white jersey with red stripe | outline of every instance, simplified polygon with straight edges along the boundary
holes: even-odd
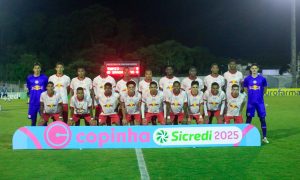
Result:
[[[143,103],[145,103],[146,107],[148,113],[156,113],[163,112],[163,105],[164,97],[162,91],[158,90],[157,94],[154,96],[155,95],[151,95],[150,91],[145,94],[143,94],[142,99]]]
[[[166,102],[170,103],[171,111],[176,114],[183,112],[184,109],[183,108],[185,103],[187,103],[187,96],[185,91],[180,90],[180,93],[177,95],[173,93],[173,90],[172,92],[167,94],[166,98]]]
[[[145,79],[139,82],[139,86],[138,90],[141,94],[142,92],[142,95],[147,93],[148,91],[149,93],[149,87],[151,82],[153,81],[157,83],[158,86],[158,84],[155,80],[147,81]]]
[[[224,92],[223,91],[219,91],[218,94],[214,95],[213,95],[210,90],[209,92],[208,90],[204,92],[203,98],[204,104],[205,102],[207,106],[207,110],[212,111],[216,111],[221,109],[222,101],[225,101],[226,100],[226,96]]]
[[[141,102],[141,94],[138,92],[134,92],[136,93],[132,96],[128,95],[128,93],[125,93],[120,96],[120,102],[124,103],[125,105],[125,109],[127,114],[140,114],[140,109],[139,105]]]
[[[199,91],[201,91],[204,87],[203,81],[198,77],[194,80],[193,80],[188,77],[187,77],[183,79],[181,83],[181,88],[187,92],[187,91],[191,90],[191,85],[192,81],[198,81],[199,85]]]
[[[177,77],[173,76],[173,78],[169,78],[165,76],[163,77],[159,80],[159,86],[162,90],[165,97],[166,97],[167,94],[172,92],[173,88],[173,83],[176,81],[180,82],[180,81]]]
[[[93,79],[93,87],[95,95],[97,95],[104,92],[104,85],[107,83],[111,83],[112,85],[113,90],[114,90],[116,86],[116,82],[114,78],[108,75],[106,77],[102,77],[99,75]]]
[[[244,94],[240,93],[239,92],[239,96],[235,98],[236,97],[234,97],[230,94],[227,95],[227,99],[226,101],[227,107],[226,105],[227,109],[226,115],[229,116],[237,116],[241,115],[241,108],[242,104],[246,102],[246,96]]]
[[[187,91],[188,105],[188,109],[190,114],[195,115],[201,114],[200,113],[200,104],[204,103],[203,102],[203,92],[201,91],[199,91],[197,95],[193,95],[191,91],[189,91],[191,90]]]
[[[74,78],[73,78],[70,85],[70,88],[73,89],[75,95],[76,93],[76,91],[78,87],[82,87],[84,90],[84,96],[91,97],[90,94],[91,90],[93,86],[92,85],[92,80],[90,78],[86,77],[82,80],[78,79],[78,77]]]
[[[231,92],[231,88],[233,84],[235,84],[239,85],[240,88],[243,80],[243,76],[241,72],[239,71],[237,71],[237,72],[233,74],[228,71],[224,73],[224,77],[227,83],[226,86],[226,94],[230,94]]]
[[[96,96],[96,98],[98,102],[99,105],[100,103],[102,110],[101,115],[105,115],[116,114],[116,109],[118,105],[119,101],[119,94],[114,92],[109,96],[106,96],[104,92],[99,94],[101,96]]]
[[[74,114],[88,114],[90,113],[89,108],[91,108],[92,104],[92,99],[89,97],[85,97],[81,100],[80,101],[76,95],[72,96],[74,97],[71,97],[70,103],[70,107],[74,108]]]
[[[225,80],[223,76],[221,75],[216,76],[218,77],[214,77],[211,75],[209,75],[205,77],[204,80],[204,85],[208,88],[206,89],[210,91],[211,89],[211,84],[215,82],[217,82],[218,83],[220,88],[218,89],[221,91],[223,86],[225,85]]]
[[[58,105],[63,103],[61,102],[63,102],[61,97],[59,93],[53,92],[55,93],[51,96],[48,95],[47,91],[46,91],[42,93],[40,97],[40,102],[44,103],[44,113],[51,114],[59,113],[58,112]]]
[[[54,75],[50,76],[48,81],[50,81],[54,83],[54,87],[55,87],[54,89],[56,93],[60,94],[61,98],[62,98],[63,104],[68,104],[68,92],[67,90],[70,85],[70,81],[71,81],[69,77],[65,75],[59,76],[58,77],[55,73]]]
[[[117,82],[115,91],[121,95],[121,94],[126,93],[127,93],[127,88],[126,83],[129,82],[124,80],[124,79],[122,79]],[[130,81],[134,81],[136,83],[133,79],[128,80]],[[137,83],[136,85],[136,91],[137,89]]]

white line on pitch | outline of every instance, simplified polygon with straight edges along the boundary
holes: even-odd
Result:
[[[139,169],[141,177],[141,180],[150,180],[150,179],[146,165],[143,154],[142,150],[140,148],[136,148],[135,150],[137,158]]]

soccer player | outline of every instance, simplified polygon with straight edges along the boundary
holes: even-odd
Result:
[[[86,70],[85,72],[85,68],[81,67],[79,67],[78,66],[77,71],[78,76],[72,79],[71,82],[70,86],[70,90],[71,98],[74,94],[74,92],[78,87],[82,87],[84,90],[84,94],[86,97],[90,97],[92,100],[93,102],[94,98],[94,95],[92,81],[90,78],[85,76]],[[92,105],[92,110],[93,108],[93,103]]]
[[[135,81],[131,78],[130,73],[130,71],[128,67],[124,67],[123,71],[123,75],[124,75],[122,79],[117,82],[115,91],[121,95],[122,93],[126,93],[127,92],[127,88],[126,83],[129,81]]]
[[[164,113],[163,112],[163,103],[164,99],[163,94],[159,89],[158,91],[158,86],[157,82],[153,81],[152,81],[149,86],[149,91],[144,94],[142,98],[142,106],[146,106],[146,108],[142,108],[141,111],[143,122],[144,125],[148,125],[152,120],[153,125],[156,125],[156,123],[153,123],[152,118],[156,118],[158,122],[162,125],[165,125]],[[146,114],[145,112],[146,110]]]
[[[141,94],[135,90],[136,88],[136,83],[133,81],[129,81],[126,83],[127,87],[127,93],[123,93],[120,97],[121,107],[123,115],[123,125],[125,125],[128,123],[130,123],[130,125],[135,125],[133,124],[140,125],[141,123],[141,116],[140,112],[141,104]]]
[[[96,125],[96,123],[93,123],[91,116],[92,114],[92,99],[89,97],[84,95],[84,90],[82,87],[78,87],[76,90],[76,95],[72,96],[70,101],[71,117],[68,124],[71,125],[75,123],[75,126],[79,126],[80,124],[80,119],[84,119],[87,126],[90,125]]]
[[[61,121],[62,110],[63,108],[62,106],[63,102],[61,97],[60,94],[55,92],[54,89],[54,83],[50,81],[47,84],[47,91],[46,91],[41,94],[40,101],[40,112],[42,119],[43,120],[39,123],[40,127],[42,125],[47,125],[47,123],[49,120],[49,118],[53,118],[56,121]]]
[[[40,73],[41,71],[41,65],[38,63],[34,63],[33,68],[33,74],[28,76],[26,82],[28,91],[29,99],[28,119],[31,119],[31,126],[36,126],[37,114],[39,113],[40,109],[40,97],[42,93],[43,92],[47,89],[46,88],[48,81],[48,77],[45,75]]]
[[[145,72],[145,78],[141,81],[139,82],[139,86],[138,90],[142,95],[147,93],[148,91],[149,93],[149,87],[151,82],[155,80],[152,79],[152,70],[148,69],[146,69]]]
[[[57,73],[49,77],[49,81],[50,81],[54,83],[55,89],[54,89],[56,93],[60,94],[61,97],[63,101],[63,109],[62,114],[63,120],[66,124],[68,121],[68,96],[70,89],[70,77],[69,77],[63,73],[64,69],[64,64],[61,62],[57,62],[56,65],[55,69]]]
[[[100,68],[100,74],[96,77],[93,80],[93,86],[94,92],[96,97],[99,97],[104,91],[104,85],[108,82],[112,84],[112,88],[115,89],[116,85],[116,82],[114,78],[109,75],[107,75],[106,70],[104,65],[101,65]],[[95,108],[95,118],[98,118],[101,111],[101,107],[100,104],[97,104]],[[98,102],[97,99],[96,102]]]
[[[245,91],[248,95],[248,100],[246,112],[247,112],[247,118],[246,123],[250,124],[255,114],[256,110],[261,123],[261,126],[263,137],[262,141],[265,143],[270,143],[267,139],[267,126],[265,118],[266,116],[266,112],[264,102],[264,95],[267,91],[267,83],[266,79],[262,76],[258,74],[259,67],[255,64],[252,64],[250,68],[251,74],[252,75],[247,76],[244,81],[244,89]]]
[[[225,80],[223,76],[221,75],[219,75],[219,66],[215,63],[214,62],[211,66],[211,74],[206,76],[204,79],[205,92],[207,89],[209,93],[210,92],[212,83],[215,82],[217,82],[219,86],[219,90],[222,91],[225,85]]]
[[[185,91],[181,90],[180,87],[180,83],[179,81],[175,81],[173,84],[173,88],[170,94],[169,92],[166,97],[167,110],[167,114],[169,114],[171,123],[172,124],[178,125],[178,123],[182,123],[184,116],[188,117],[187,108],[187,97]]]
[[[237,65],[235,60],[234,59],[230,59],[228,66],[228,71],[224,73],[225,82],[226,86],[226,94],[229,95],[231,94],[231,87],[233,84],[237,84],[240,88],[241,86],[241,91],[243,88],[242,89],[243,81],[243,76],[241,72],[237,70]]]
[[[223,124],[223,114],[225,106],[226,95],[225,94],[222,90],[221,91],[219,85],[217,82],[213,82],[211,85],[210,92],[209,90],[205,91],[204,96],[203,94],[204,108],[204,120],[206,124],[211,124],[212,122],[213,117],[216,117],[218,125],[219,124]]]
[[[203,81],[198,77],[197,76],[197,69],[194,67],[190,67],[189,72],[189,76],[183,79],[181,83],[181,88],[187,92],[190,90],[191,90],[191,85],[192,81],[197,81],[198,83],[198,87],[199,91],[203,90],[204,88]]]
[[[244,94],[239,92],[241,91],[240,90],[239,85],[235,84],[234,83],[231,87],[230,94],[227,94],[226,104],[226,114],[224,117],[225,124],[230,124],[230,120],[233,119],[235,124],[243,123],[243,119],[242,114],[243,109],[246,102],[246,98]]]
[[[174,75],[174,70],[172,66],[171,65],[167,65],[165,69],[166,76],[162,77],[159,81],[159,87],[162,92],[163,90],[164,99],[166,99],[167,94],[171,93],[172,92],[173,84],[176,81],[180,82],[180,80],[176,77]],[[167,107],[165,102],[164,105],[164,117],[167,118]]]
[[[199,82],[197,81],[192,81],[191,84],[191,89],[186,92],[187,93],[188,105],[188,111],[189,115],[187,123],[190,124],[193,119],[195,120],[197,124],[203,124],[203,116],[202,118],[203,112],[203,92],[201,91],[199,91]]]
[[[104,125],[107,124],[107,118],[110,118],[111,122],[117,125],[120,125],[120,119],[116,111],[116,109],[119,103],[119,94],[114,92],[113,92],[111,83],[106,83],[104,86],[104,92],[100,94],[100,96],[95,99],[98,99],[100,106],[101,104],[102,110],[99,116],[99,123],[100,125]]]

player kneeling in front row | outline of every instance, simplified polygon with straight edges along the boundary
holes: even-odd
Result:
[[[73,125],[75,122],[75,126],[79,126],[80,124],[80,119],[84,119],[87,126],[92,125],[96,125],[96,121],[91,119],[92,109],[92,99],[89,97],[84,95],[84,90],[82,87],[78,87],[76,90],[76,95],[72,96],[70,104],[71,114],[71,118],[70,118],[68,123],[69,125]]]
[[[243,123],[243,120],[242,113],[246,100],[245,95],[241,93],[240,92],[239,85],[235,84],[233,84],[231,88],[231,93],[227,95],[227,102],[226,115],[224,116],[225,124],[230,124],[230,120],[233,119],[235,124],[239,124]]]
[[[171,92],[166,96],[167,110],[167,115],[170,114],[170,118],[171,124],[179,125],[178,124],[178,123],[182,123],[184,116],[187,115],[187,97],[185,92],[180,89],[181,86],[179,81],[175,81],[173,84],[173,88]]]
[[[158,86],[156,82],[154,81],[152,81],[149,86],[149,91],[143,94],[142,101],[142,106],[141,111],[143,122],[144,125],[148,125],[150,121],[151,122],[153,123],[152,118],[156,118],[155,120],[155,124],[152,125],[156,125],[156,119],[161,125],[165,125],[165,122],[163,108],[163,98],[164,100],[163,94],[159,89],[158,91]],[[146,112],[146,113],[143,112],[147,111]]]
[[[192,120],[195,120],[197,124],[203,124],[203,116],[202,118],[203,110],[203,92],[199,90],[199,82],[197,81],[192,81],[191,84],[191,90],[189,90],[187,91],[188,105],[188,111],[189,115],[187,123],[190,124]]]
[[[61,118],[62,112],[62,100],[61,96],[54,91],[54,83],[50,81],[47,84],[46,91],[41,94],[40,101],[40,107],[41,121],[37,124],[40,126],[47,125],[49,118],[53,118],[56,121],[61,121],[62,117]]]
[[[127,88],[127,92],[122,94],[121,93],[120,99],[121,103],[121,107],[123,115],[123,125],[127,125],[127,123],[130,123],[130,125],[135,125],[133,124],[140,125],[141,123],[141,117],[140,113],[141,101],[141,94],[135,91],[136,87],[136,83],[133,81],[128,81],[126,84]]]
[[[109,117],[111,121],[111,124],[120,125],[120,119],[116,111],[117,106],[119,103],[119,94],[112,91],[112,84],[110,83],[105,83],[104,88],[104,92],[103,92],[99,94],[100,96],[95,98],[99,100],[98,105],[99,103],[102,108],[102,110],[99,116],[99,125],[103,125],[107,124],[107,121]]]
[[[212,122],[213,117],[216,117],[218,125],[219,124],[223,124],[223,115],[225,104],[226,97],[224,92],[221,90],[219,90],[219,85],[217,82],[213,82],[211,85],[211,86],[210,90],[205,91],[204,96],[203,94],[204,108],[204,112],[205,116],[204,119],[206,124],[211,124]]]

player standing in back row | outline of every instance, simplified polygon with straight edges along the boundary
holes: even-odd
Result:
[[[55,92],[59,94],[61,96],[63,103],[63,107],[62,114],[63,120],[66,124],[68,121],[68,96],[70,89],[70,78],[63,73],[64,69],[64,64],[60,62],[59,61],[56,65],[55,69],[57,73],[49,77],[49,81],[53,82],[55,89],[54,87]]]
[[[266,79],[262,76],[258,74],[259,67],[255,64],[252,64],[250,68],[251,74],[245,78],[244,83],[244,87],[245,91],[248,95],[248,99],[247,108],[246,113],[247,111],[247,118],[246,123],[250,124],[255,114],[256,110],[261,123],[261,126],[263,137],[262,141],[265,143],[269,143],[266,136],[267,134],[267,127],[265,118],[266,116],[266,112],[264,102],[264,95],[267,91],[267,83]]]
[[[243,80],[243,76],[241,72],[237,70],[237,65],[235,60],[233,59],[232,58],[229,62],[228,67],[228,71],[224,73],[224,76],[226,84],[226,94],[229,95],[231,94],[231,88],[233,84],[237,84],[237,85],[242,88],[239,89],[243,89],[242,86]]]
[[[41,65],[38,63],[34,63],[33,72],[33,74],[28,76],[27,79],[27,86],[29,98],[29,104],[28,115],[28,119],[31,119],[31,126],[36,126],[37,115],[40,110],[40,97],[42,93],[42,92],[46,91],[46,89],[48,81],[48,77],[45,75],[40,73],[41,71]]]

